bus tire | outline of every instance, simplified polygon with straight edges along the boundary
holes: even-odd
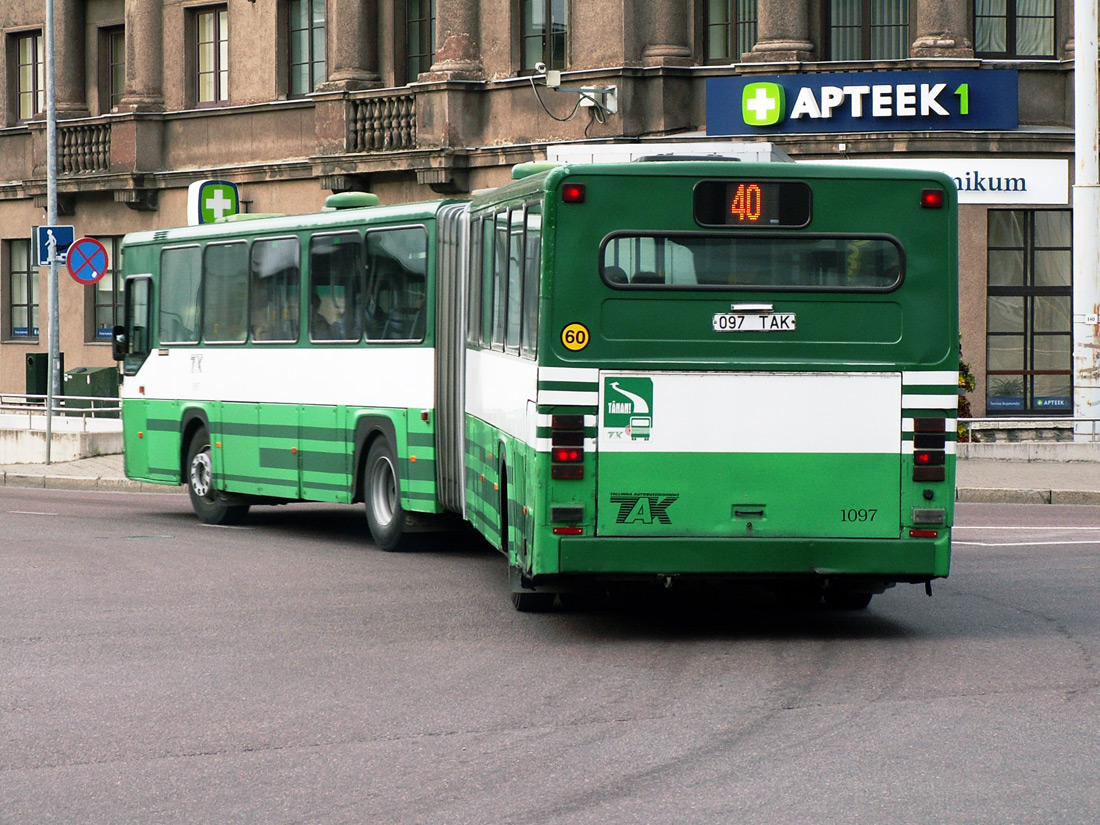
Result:
[[[873,594],[867,593],[840,591],[833,591],[825,590],[824,600],[827,607],[837,610],[847,610],[854,611],[866,609],[872,600]]]
[[[225,501],[222,493],[215,488],[212,470],[211,448],[209,434],[205,429],[199,429],[192,437],[186,458],[186,482],[189,495],[194,512],[203,523],[213,525],[232,525],[241,523],[247,515],[249,504],[230,504]]]
[[[362,487],[368,526],[373,540],[383,550],[391,552],[408,549],[409,538],[406,532],[407,516],[401,504],[399,476],[395,454],[386,437],[380,436],[370,444],[364,466]]]

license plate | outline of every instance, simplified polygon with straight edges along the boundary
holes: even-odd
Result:
[[[713,329],[717,332],[765,332],[792,331],[796,329],[796,313],[716,313],[713,317]]]

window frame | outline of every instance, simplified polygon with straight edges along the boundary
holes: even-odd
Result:
[[[1053,416],[1072,415],[1073,373],[1072,286],[1072,209],[1042,209],[1011,208],[988,210],[992,212],[1021,212],[1025,218],[1022,246],[992,245],[987,227],[986,322],[986,415],[991,416]],[[1035,404],[1035,377],[1052,375],[1068,376],[1070,399],[1069,407],[1061,410],[1039,409]],[[1049,252],[1067,251],[1070,257],[1067,283],[1059,286],[1036,286],[1036,251]],[[1034,221],[1040,212],[1058,212],[1069,213],[1069,236],[1064,246],[1038,246]],[[1065,298],[1070,302],[1065,329],[1058,331],[1035,331],[1035,298]],[[1022,285],[993,285],[988,281],[993,268],[989,264],[990,252],[1020,252],[1023,265]],[[1021,298],[1023,328],[1019,331],[991,331],[991,297]],[[990,369],[991,338],[1022,337],[1023,364],[1016,370]],[[1066,370],[1035,369],[1036,339],[1065,338],[1069,360]],[[991,409],[989,404],[992,397],[1013,397],[990,394],[995,380],[1006,380],[1017,375],[1021,381],[1022,407]]]
[[[697,29],[699,40],[696,52],[702,56],[702,65],[729,65],[742,62],[742,56],[751,51],[757,40],[759,12],[757,0],[702,0],[697,7]],[[716,22],[711,20],[710,14],[714,3],[724,4],[727,13],[725,20]],[[716,55],[710,50],[713,44],[719,44],[724,47],[724,54]]]
[[[413,17],[410,11],[410,6],[415,0],[404,0],[396,4],[399,18],[396,22],[396,28],[401,34],[398,40],[399,53],[395,57],[397,74],[396,85],[401,85],[416,82],[420,74],[429,72],[434,63],[437,45],[437,0],[416,0],[422,7],[427,6],[429,17]],[[418,34],[423,34],[423,26],[427,22],[430,50],[427,54],[414,52],[412,33],[414,25],[419,27]],[[417,71],[413,71],[413,60],[418,60]]]
[[[904,2],[906,6],[905,22],[904,53],[899,55],[872,56],[872,29],[879,27],[873,24],[872,5],[877,0],[859,0],[860,11],[859,30],[860,39],[859,56],[835,57],[836,29],[832,22],[833,10],[837,0],[831,0],[824,7],[821,20],[822,30],[822,41],[825,45],[825,61],[836,62],[905,60],[911,58],[913,37],[916,24],[916,8],[919,0],[879,0],[883,2]]]
[[[520,74],[535,74],[535,63],[544,63],[548,70],[563,70],[568,69],[570,45],[570,17],[568,0],[520,0],[518,20],[519,28],[519,52]],[[550,34],[533,32],[532,12],[537,8],[541,8],[543,19],[549,23]],[[555,23],[554,12],[556,4],[562,9],[562,28],[559,36],[555,37],[553,29]],[[529,44],[541,39],[540,49],[529,49]],[[561,44],[560,52],[553,48],[554,43],[560,40]]]
[[[304,98],[315,91],[318,85],[327,79],[327,38],[328,18],[325,0],[287,0],[286,7],[287,64],[287,97],[293,99]],[[296,28],[293,10],[296,3],[307,6],[307,22],[305,28]],[[308,89],[300,89],[296,87],[295,68],[306,65],[308,71],[309,85]],[[295,32],[306,32],[306,55],[296,54],[295,39]],[[319,25],[315,19],[317,8],[322,11],[322,19]],[[320,56],[318,56],[318,40],[320,44]]]
[[[12,60],[10,64],[13,69],[13,80],[12,87],[15,92],[13,99],[15,122],[20,123],[29,122],[45,111],[45,41],[44,32],[40,29],[35,29],[12,34]],[[34,57],[31,62],[25,64],[23,56],[23,44],[29,42]],[[24,66],[32,67],[29,74],[30,88],[24,85]],[[24,101],[29,101],[29,108],[24,108]]]
[[[1057,44],[1058,0],[1051,0],[1051,15],[1033,18],[1029,15],[1026,19],[1049,19],[1051,28],[1050,53],[1021,54],[1018,50],[1018,20],[1020,16],[1017,12],[1017,0],[1005,0],[1004,27],[1005,47],[1004,51],[979,50],[979,19],[999,20],[1001,15],[979,15],[979,0],[974,0],[972,20],[974,37],[975,57],[983,59],[1034,60],[1046,60],[1057,59],[1058,42]]]
[[[195,8],[192,12],[193,93],[195,108],[211,108],[223,106],[229,102],[229,24],[228,5],[220,4]],[[212,14],[212,39],[208,41],[202,39],[203,18]],[[212,63],[209,70],[204,69],[202,53],[205,44],[212,44]],[[213,99],[203,99],[203,79],[208,76],[212,77],[213,87]]]
[[[112,340],[112,331],[114,326],[121,325],[124,314],[124,298],[123,277],[121,261],[121,236],[94,236],[105,248],[108,259],[106,272],[102,278],[87,291],[86,314],[86,343],[110,344]],[[106,328],[98,326],[100,311],[109,309],[112,322]],[[104,300],[102,285],[108,281],[111,286],[111,301]]]
[[[99,103],[100,115],[116,111],[125,93],[125,27],[121,25],[102,26],[98,31],[99,45]]]
[[[38,280],[39,272],[34,259],[34,249],[30,239],[17,239],[5,240],[4,247],[4,323],[4,339],[21,342],[33,342],[39,339],[41,332],[37,322],[40,310]],[[12,282],[16,275],[26,278],[26,301],[18,304],[14,303],[15,290]],[[25,309],[27,320],[27,333],[16,335],[14,318],[17,306]],[[13,249],[16,244],[26,245],[26,269],[15,270]]]

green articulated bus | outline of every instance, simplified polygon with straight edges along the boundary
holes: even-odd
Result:
[[[122,361],[126,472],[134,480],[187,485],[196,514],[207,523],[239,522],[252,505],[293,501],[364,502],[370,534],[383,550],[402,550],[413,535],[463,518],[507,557],[513,604],[522,611],[548,610],[557,595],[622,581],[753,581],[856,609],[895,583],[925,583],[948,574],[954,491],[958,358],[956,194],[949,177],[930,172],[675,157],[620,163],[529,164],[516,168],[511,184],[467,199],[381,207],[367,195],[339,195],[318,215],[266,216],[127,236],[124,243],[125,325],[115,330],[116,357]]]

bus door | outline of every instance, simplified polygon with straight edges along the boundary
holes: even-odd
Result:
[[[602,536],[693,537],[899,537],[901,485],[901,374],[893,373],[642,372],[601,370],[599,385],[597,534]]]

